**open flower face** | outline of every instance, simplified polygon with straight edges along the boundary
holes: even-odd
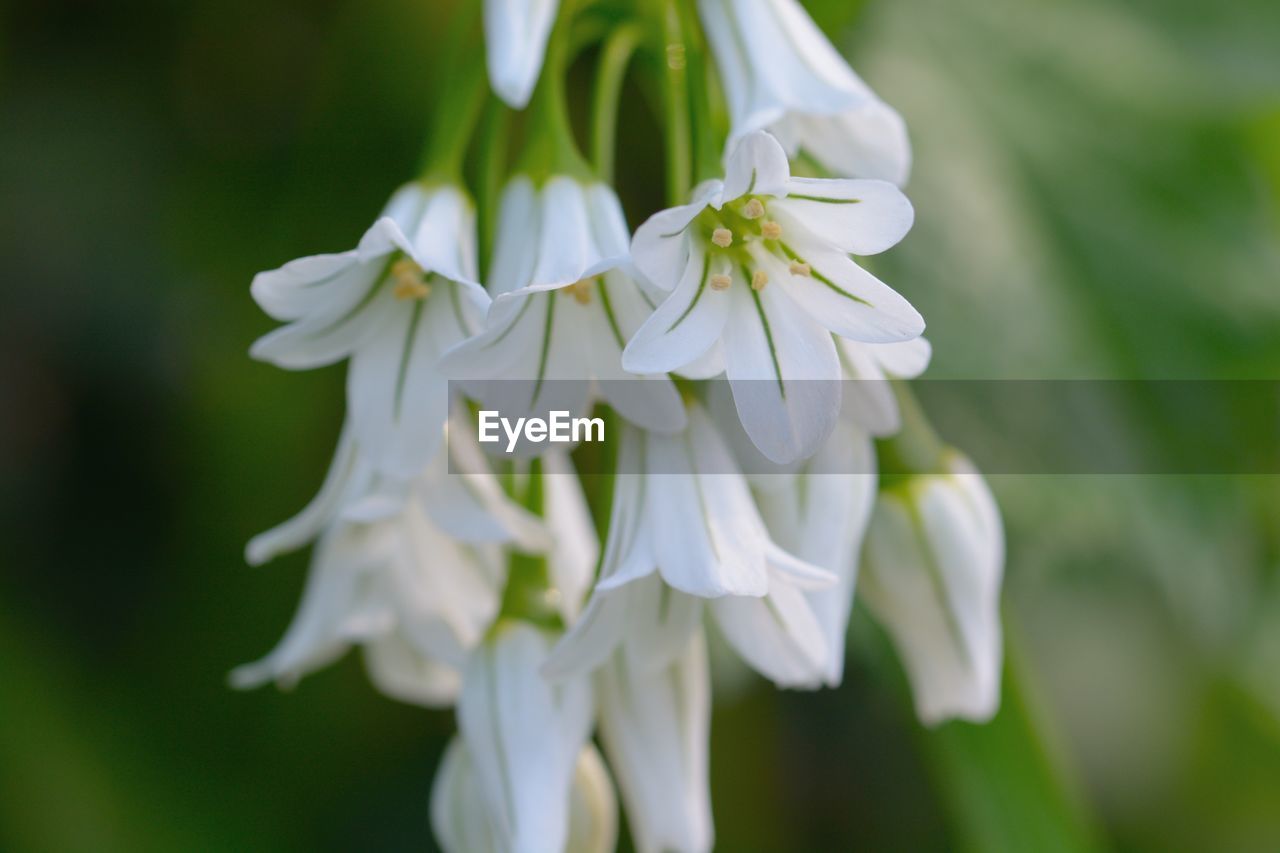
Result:
[[[629,273],[629,235],[616,194],[602,183],[586,184],[570,177],[554,176],[539,188],[523,175],[512,180],[503,194],[495,255],[487,281],[495,298],[481,333],[449,352],[442,366],[454,379],[477,380],[474,391],[489,406],[511,415],[541,413],[554,409],[581,413],[591,400],[588,380],[595,380],[596,391],[627,419],[651,429],[674,431],[684,426],[683,409],[673,384],[663,373],[637,377],[622,370],[621,355],[626,342],[654,309]],[[482,380],[525,380],[514,383]]]
[[[909,174],[911,155],[905,124],[899,114],[885,103],[855,74],[796,0],[699,0],[699,8],[725,89],[732,122],[729,146],[755,130],[768,130],[776,135],[790,154],[803,150],[831,173],[843,177],[878,178],[902,185]]]
[[[436,365],[445,349],[469,336],[487,308],[488,297],[475,281],[474,210],[464,191],[452,186],[425,187],[415,182],[401,189],[352,252],[306,257],[255,277],[251,292],[265,312],[286,324],[255,342],[252,355],[289,369],[306,369],[350,359],[347,386],[349,416],[355,440],[375,471],[402,478],[412,477],[430,460],[439,444],[449,405],[446,382]]]
[[[701,376],[726,371],[743,426],[757,447],[774,462],[786,463],[813,453],[832,428],[838,415],[841,369],[832,334],[869,344],[911,340],[923,332],[924,321],[905,299],[853,261],[850,255],[872,255],[890,248],[904,236],[914,220],[911,205],[894,185],[874,180],[829,180],[792,178],[784,150],[771,135],[758,131],[745,137],[727,161],[725,181],[704,183],[691,204],[657,213],[639,228],[631,245],[636,266],[655,286],[671,292],[630,341],[623,355],[623,367],[637,373],[680,371],[693,364]]]

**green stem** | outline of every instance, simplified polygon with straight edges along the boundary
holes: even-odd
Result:
[[[643,34],[639,26],[633,23],[623,25],[614,30],[604,45],[596,71],[596,82],[593,94],[592,154],[591,159],[596,172],[602,180],[612,183],[614,175],[618,107],[627,69]]]
[[[902,420],[902,427],[896,435],[876,442],[882,486],[889,486],[896,480],[917,474],[940,473],[944,470],[945,447],[936,434],[908,384],[901,379],[888,380],[891,384]]]
[[[662,41],[659,59],[663,68],[663,84],[666,118],[665,154],[667,167],[666,186],[668,204],[677,205],[686,201],[692,182],[690,112],[687,64],[688,48],[683,35],[679,5],[680,0],[655,0],[655,9]]]
[[[549,594],[552,586],[546,556],[542,554],[528,554],[513,550],[508,557],[508,574],[499,613],[499,621],[504,617],[523,619],[547,627],[562,627],[560,617]],[[541,460],[534,458],[524,485],[523,506],[535,515],[544,516],[544,487]]]
[[[419,169],[420,178],[427,181],[461,183],[463,161],[484,101],[487,89],[483,53],[473,48],[480,40],[479,3],[464,3],[457,13],[446,34],[449,58],[445,63],[449,71],[444,77],[438,98],[434,106],[430,132],[424,146]]]
[[[692,3],[679,3],[685,40],[685,52],[690,101],[694,171],[691,184],[721,176],[721,153],[724,137],[716,122],[716,115],[711,104],[712,81],[708,63],[706,43]]]
[[[501,189],[507,175],[508,137],[510,111],[500,99],[490,95],[485,109],[479,136],[477,185],[478,237],[481,280],[485,280],[496,234],[498,205]]]
[[[571,27],[576,3],[566,2],[561,7],[557,21],[549,39],[543,68],[529,108],[528,139],[517,167],[518,171],[530,174],[536,181],[557,173],[589,181],[593,176],[591,168],[581,153],[573,134],[565,90],[565,82],[570,56]]]

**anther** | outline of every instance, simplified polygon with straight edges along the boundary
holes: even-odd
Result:
[[[775,240],[780,238],[782,234],[782,229],[779,223],[771,220],[762,223],[762,233],[765,239]]]
[[[811,268],[808,263],[798,260],[791,260],[789,267],[789,272],[793,275],[803,276],[807,277],[811,275]]]
[[[765,211],[763,203],[759,199],[753,198],[746,203],[743,212],[748,219],[756,219],[764,215]]]
[[[733,243],[733,233],[727,228],[720,227],[714,230],[711,239],[713,243],[722,248],[727,248]]]
[[[584,279],[567,286],[565,290],[568,294],[572,296],[578,304],[583,305],[589,304],[591,297],[591,286],[594,280],[588,279]]]
[[[731,277],[726,274],[712,274],[709,278],[709,282],[710,286],[713,290],[720,291],[726,290],[731,284]]]
[[[760,291],[767,285],[769,278],[766,272],[762,270],[756,270],[753,274],[751,285],[753,290]]]
[[[430,292],[430,286],[423,280],[424,272],[418,264],[407,258],[402,258],[393,265],[390,272],[395,283],[393,289],[393,296],[399,300],[409,300],[425,298]]]

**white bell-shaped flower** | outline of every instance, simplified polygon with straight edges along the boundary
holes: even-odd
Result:
[[[669,294],[629,342],[623,354],[623,367],[638,374],[682,371],[695,364],[699,376],[725,370],[743,426],[762,454],[784,464],[812,454],[832,429],[839,413],[841,365],[832,335],[878,344],[912,340],[923,332],[924,320],[904,298],[853,261],[849,255],[872,255],[894,246],[912,226],[913,211],[905,196],[890,183],[872,180],[828,180],[792,178],[784,151],[771,135],[759,131],[744,137],[726,163],[726,180],[704,183],[691,204],[657,213],[638,229],[631,247],[639,272]]]
[[[526,106],[534,89],[543,65],[548,41],[556,16],[560,0],[484,0],[484,25],[487,68],[492,89],[509,106],[520,110]]]
[[[956,717],[978,722],[988,720],[998,708],[1002,649],[999,596],[1004,560],[1004,538],[999,510],[984,480],[968,460],[952,451],[946,465],[950,473],[911,475],[883,490],[873,514],[866,544],[860,593],[871,614],[884,626],[904,661],[921,721],[932,725]]]
[[[704,853],[712,848],[713,834],[708,773],[708,757],[711,701],[710,676],[704,638],[700,631],[689,639],[684,650],[666,665],[644,665],[622,652],[615,653],[610,663],[600,669],[595,680],[599,710],[601,737],[624,800],[636,849],[642,853]]]
[[[494,826],[484,805],[483,794],[474,766],[461,739],[456,737],[447,747],[436,774],[431,797],[431,823],[438,841],[446,853],[498,853],[510,849],[501,833]],[[617,833],[617,807],[615,794],[602,758],[594,746],[586,745],[579,755],[573,778],[569,810],[569,830],[565,853],[611,853],[615,848]]]
[[[436,367],[442,352],[470,335],[488,307],[488,297],[476,281],[474,208],[464,189],[448,185],[428,187],[415,182],[400,189],[354,251],[301,258],[255,277],[251,291],[264,312],[286,324],[256,341],[250,351],[255,357],[289,369],[308,369],[350,359],[347,381],[348,412],[354,438],[374,471],[401,478],[411,478],[434,456],[449,409],[446,380]]]
[[[842,420],[821,450],[792,476],[757,477],[756,498],[771,533],[784,548],[835,575],[839,583],[828,589],[804,592],[819,626],[827,652],[826,665],[820,680],[828,686],[838,686],[842,680],[846,634],[855,594],[859,555],[877,491],[875,452],[869,437],[854,422]]]
[[[701,620],[703,601],[729,642],[755,669],[784,687],[817,684],[826,665],[826,648],[820,625],[803,591],[835,586],[836,575],[794,557],[773,542],[754,503],[747,483],[705,412],[696,405],[690,408],[687,433],[672,438],[627,428],[620,439],[619,472],[616,478],[609,536],[599,579],[583,613],[559,646],[545,672],[556,679],[600,667],[623,642],[638,666],[662,666],[683,650]]]
[[[629,235],[617,197],[608,186],[555,175],[539,186],[523,174],[511,180],[502,196],[493,263],[487,277],[494,300],[480,334],[449,351],[441,365],[451,378],[479,381],[472,390],[488,407],[513,417],[559,409],[580,414],[589,405],[592,387],[625,418],[647,428],[674,432],[683,426],[683,410],[672,381],[663,373],[640,377],[622,370],[622,350],[653,309],[629,273]]]
[[[449,440],[424,469],[411,479],[379,475],[356,442],[350,420],[344,425],[331,466],[317,495],[297,515],[249,540],[245,559],[252,565],[260,565],[275,557],[304,547],[337,522],[371,522],[396,516],[410,498],[414,498],[435,524],[460,541],[472,544],[510,542],[525,550],[543,551],[550,545],[542,524],[506,496],[471,430],[467,428],[465,410],[458,403],[448,430]]]
[[[549,631],[521,621],[502,620],[474,652],[465,672],[457,712],[460,731],[478,783],[480,799],[497,840],[497,850],[536,853],[565,850],[570,836],[572,795],[578,760],[590,735],[593,712],[592,692],[586,678],[572,678],[553,684],[539,673],[556,636]]]
[[[791,155],[803,151],[836,176],[884,179],[900,186],[906,182],[911,164],[911,149],[902,116],[882,101],[848,65],[796,0],[699,0],[699,9],[726,94],[732,124],[728,147],[755,130],[768,130],[776,135]]]
[[[458,688],[458,671],[498,610],[504,569],[499,546],[467,546],[434,525],[414,500],[397,517],[368,524],[340,523],[325,534],[318,542],[299,610],[281,642],[263,660],[237,668],[231,675],[233,685],[246,689],[272,680],[287,688],[303,676],[336,660],[354,644],[364,645],[368,672],[378,687],[395,698],[432,706],[452,702]]]

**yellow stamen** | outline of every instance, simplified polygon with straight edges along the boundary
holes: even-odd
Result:
[[[726,274],[712,274],[709,278],[710,287],[714,290],[721,291],[727,289],[731,283],[731,277]]]
[[[753,198],[746,203],[743,213],[748,219],[756,219],[764,215],[765,209],[763,204],[759,199]]]
[[[394,281],[393,294],[396,299],[404,301],[424,298],[429,295],[431,288],[424,280],[424,271],[417,263],[407,258],[403,258],[394,263],[390,271],[391,276]]]
[[[808,263],[798,260],[792,260],[789,266],[789,270],[791,274],[807,277],[811,275],[811,268]]]
[[[564,288],[565,292],[573,297],[578,304],[583,305],[589,304],[591,297],[591,287],[595,279],[584,279],[576,282]]]
[[[751,285],[753,290],[760,291],[767,285],[769,278],[766,272],[762,270],[756,270],[753,274]]]
[[[666,59],[668,68],[675,70],[680,70],[686,68],[686,52],[684,44],[674,43],[666,46]]]
[[[771,220],[762,223],[762,233],[765,239],[775,240],[780,238],[782,234],[782,227],[776,222]]]
[[[733,233],[727,228],[720,227],[714,230],[711,239],[713,243],[722,248],[727,248],[733,243]]]

